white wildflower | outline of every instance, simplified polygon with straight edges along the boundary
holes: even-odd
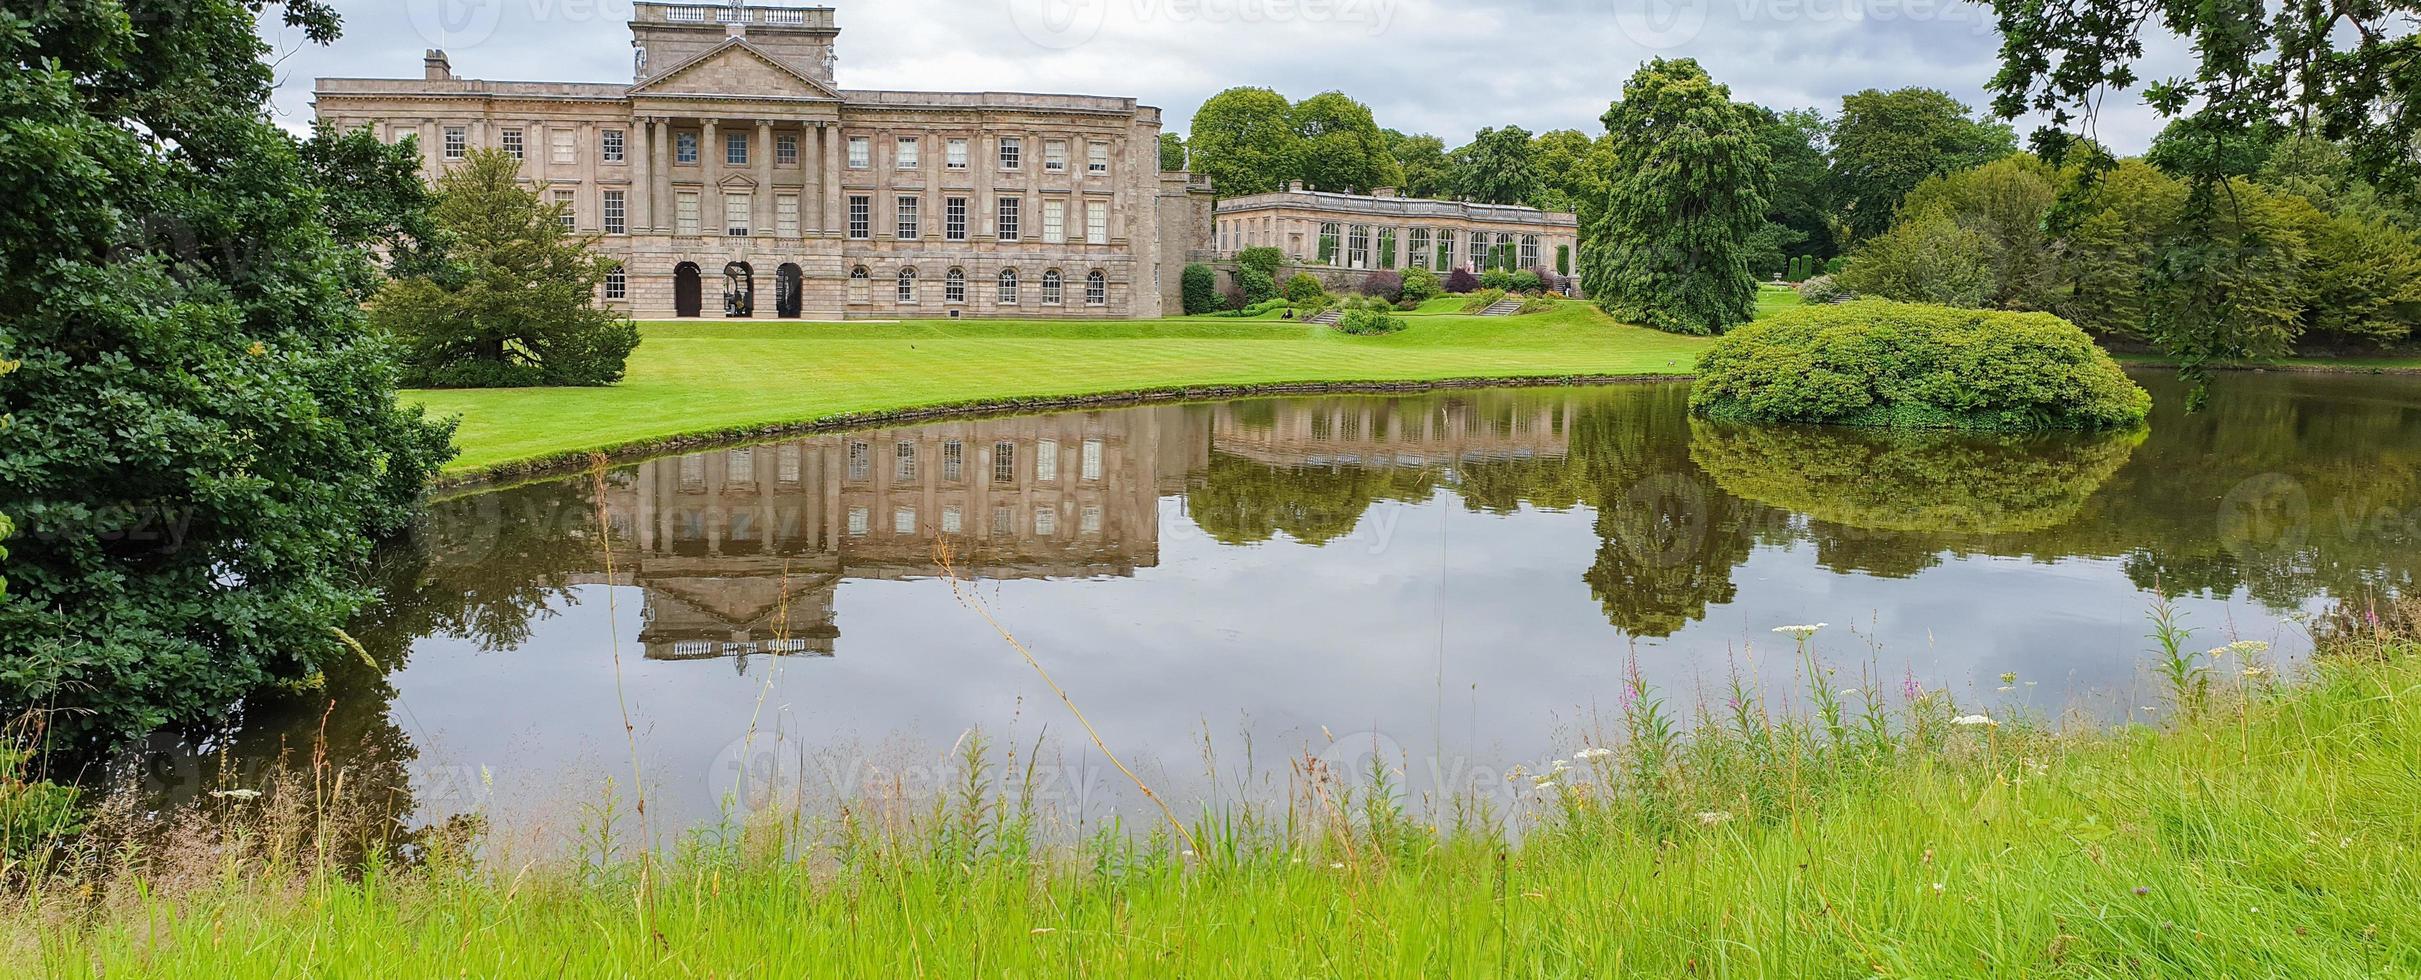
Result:
[[[1583,749],[1575,754],[1574,759],[1582,761],[1591,761],[1611,756],[1614,751],[1601,747],[1592,747]]]
[[[1953,720],[1952,724],[1963,727],[1996,727],[2000,724],[1986,715],[1968,715],[1959,717]]]
[[[214,791],[210,794],[213,798],[240,801],[249,801],[258,799],[263,795],[259,790],[239,789],[231,790]]]
[[[1714,826],[1728,822],[1733,819],[1733,815],[1728,812],[1716,811],[1698,812],[1697,817],[1703,826]]]
[[[1803,640],[1828,627],[1828,623],[1818,623],[1816,624],[1784,626],[1774,628],[1771,632],[1778,634],[1792,635]]]
[[[2270,672],[2267,668],[2258,665],[2246,667],[2242,672],[2244,677],[2252,679],[2260,679],[2269,676]]]

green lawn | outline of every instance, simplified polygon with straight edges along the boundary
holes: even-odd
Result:
[[[1327,382],[1391,382],[1475,378],[1535,378],[1688,373],[1705,342],[1621,325],[1585,303],[1568,303],[1553,312],[1517,318],[1476,318],[1423,309],[1400,335],[1364,338],[1285,321],[1200,318],[1101,323],[921,321],[891,324],[795,325],[701,321],[646,323],[626,381],[611,388],[407,392],[405,398],[462,420],[450,475],[466,475],[688,436],[729,433],[852,415],[961,404],[1200,387]]]

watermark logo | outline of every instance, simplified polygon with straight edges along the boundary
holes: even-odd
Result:
[[[499,26],[506,0],[410,0],[407,6],[410,21],[416,33],[432,46],[463,48],[483,44],[493,38]]]
[[[1105,23],[1112,0],[1006,0],[1012,22],[1021,35],[1036,46],[1051,50],[1069,50],[1089,43],[1097,38]]]
[[[1615,7],[1613,20],[1619,32],[1634,42],[1653,50],[1671,50],[1695,41],[1702,33],[1708,20],[1710,0],[1621,0]]]
[[[2284,474],[2268,473],[2238,483],[2223,499],[2217,516],[2217,531],[2224,550],[2239,557],[2300,549],[2310,537],[2313,511],[2310,496],[2303,484]]]

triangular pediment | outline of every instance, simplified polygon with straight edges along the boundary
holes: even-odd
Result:
[[[719,187],[728,190],[745,190],[754,189],[757,185],[755,180],[745,174],[733,174],[720,181]]]
[[[633,89],[632,96],[682,97],[731,97],[749,99],[811,100],[840,101],[838,92],[787,65],[741,38],[735,37]]]

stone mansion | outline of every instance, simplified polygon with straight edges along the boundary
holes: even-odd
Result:
[[[523,159],[525,179],[548,200],[563,205],[572,228],[602,237],[601,251],[622,263],[604,287],[606,302],[639,317],[738,316],[826,319],[915,317],[1150,318],[1178,311],[1179,274],[1190,250],[1208,244],[1209,189],[1159,166],[1160,112],[1133,99],[1091,96],[844,89],[834,80],[836,21],[833,8],[644,3],[633,6],[634,83],[490,81],[456,78],[443,51],[428,52],[423,79],[320,79],[315,90],[317,117],[343,129],[368,127],[390,143],[416,134],[432,179],[473,148],[500,148]]]

